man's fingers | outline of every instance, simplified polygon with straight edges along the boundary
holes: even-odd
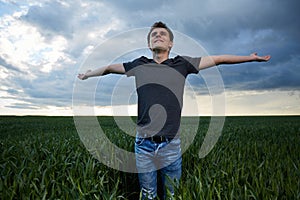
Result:
[[[77,77],[82,80],[83,80],[84,76],[84,74],[78,74],[78,76]]]
[[[268,60],[270,60],[271,56],[269,55],[267,55],[266,58]]]
[[[272,57],[269,55],[265,56],[262,57],[263,60],[267,61]]]
[[[269,55],[265,56],[259,57],[261,61],[266,61],[270,60],[271,56]]]

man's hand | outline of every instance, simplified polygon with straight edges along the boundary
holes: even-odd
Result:
[[[88,70],[88,72],[87,70],[85,74],[78,74],[78,76],[77,77],[82,80],[85,80],[89,78],[90,77],[86,75],[92,71],[93,70]]]
[[[258,56],[256,52],[254,53],[253,53],[250,55],[253,59],[253,61],[261,62],[265,62],[269,60],[270,60],[271,56],[270,55],[262,56]]]

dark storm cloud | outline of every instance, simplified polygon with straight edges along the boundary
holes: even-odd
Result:
[[[300,60],[299,57],[286,62],[274,64],[270,60],[271,64],[261,63],[254,63],[244,64],[241,66],[219,67],[224,81],[225,87],[232,90],[277,90],[275,89],[284,90],[291,90],[300,88],[300,75],[299,64]]]
[[[153,12],[154,12],[161,7],[165,5],[172,5],[172,0],[161,1],[161,0],[144,1],[128,0],[119,1],[117,0],[106,0],[102,1],[105,2],[110,5],[115,7],[118,11],[131,12],[137,12],[153,10]]]
[[[234,10],[232,9],[224,10],[220,13],[211,13],[210,18],[199,16],[200,20],[192,19],[193,20],[185,19],[181,23],[184,31],[188,32],[192,37],[197,39],[203,43],[212,54],[240,54],[244,55],[255,51],[261,54],[272,54],[272,59],[267,63],[256,63],[244,64],[230,67],[224,66],[220,66],[226,88],[241,90],[245,89],[255,90],[259,89],[263,90],[268,89],[285,89],[300,88],[300,24],[298,19],[300,16],[297,9],[300,5],[300,1],[266,1],[259,3],[254,3],[252,0],[253,5],[245,4],[245,7],[240,6],[240,10]]]
[[[51,1],[46,3],[42,6],[31,6],[28,11],[26,15],[22,16],[22,18],[21,19],[31,24],[36,26],[40,29],[42,33],[47,33],[43,35],[45,36],[50,36],[53,34],[60,34],[70,38],[73,32],[73,26],[74,10],[67,7],[60,3],[56,1]]]
[[[54,71],[50,74],[39,73],[35,72],[38,78],[34,79],[28,79],[23,76],[10,76],[6,78],[6,82],[10,82],[10,84],[1,84],[6,85],[8,89],[4,90],[10,95],[7,97],[1,97],[3,100],[4,98],[13,100],[18,99],[21,101],[26,102],[24,105],[24,108],[33,108],[44,107],[50,105],[60,107],[67,106],[71,106],[72,102],[72,95],[73,81],[69,79],[66,79],[66,77],[75,77],[75,72],[70,69],[63,71]],[[14,103],[7,107],[14,108],[20,108],[23,104]]]

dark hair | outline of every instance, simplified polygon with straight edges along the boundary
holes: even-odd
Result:
[[[160,21],[158,22],[156,22],[152,25],[150,30],[147,36],[147,40],[149,44],[150,42],[150,35],[152,31],[156,28],[165,28],[168,32],[170,37],[170,41],[173,41],[174,37],[173,33],[172,32],[167,26],[166,24]]]

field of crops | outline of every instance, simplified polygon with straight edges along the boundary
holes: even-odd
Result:
[[[300,199],[300,116],[279,116],[277,117],[227,117],[221,136],[212,151],[205,158],[199,158],[198,154],[210,121],[210,117],[201,117],[198,131],[195,140],[183,156],[183,174],[180,186],[177,190],[177,199],[187,200],[232,199]],[[136,174],[122,172],[109,168],[91,156],[80,140],[72,117],[15,117],[1,116],[0,121],[0,151],[1,155],[0,162],[0,199],[124,199],[138,199],[139,193],[139,186]],[[122,133],[111,117],[98,117],[99,121],[106,134],[112,142],[129,151],[133,151],[134,138]],[[189,120],[185,118],[183,123]],[[181,132],[185,134],[186,129]]]

